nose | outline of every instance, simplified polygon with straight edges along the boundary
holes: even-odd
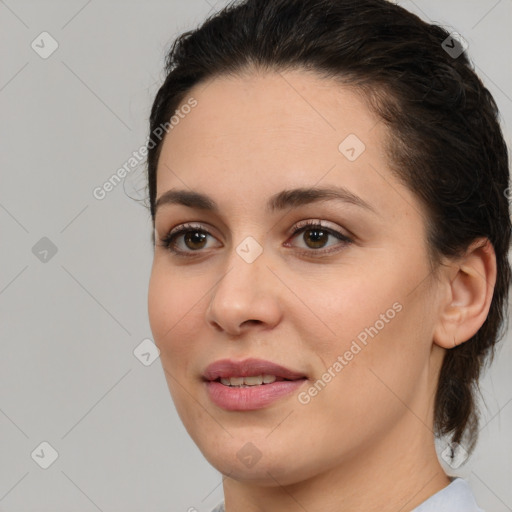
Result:
[[[271,328],[278,324],[282,316],[281,301],[278,296],[280,288],[279,281],[267,265],[264,251],[255,261],[249,263],[234,250],[228,262],[227,271],[212,290],[210,302],[206,314],[206,321],[217,331],[239,337],[243,332],[256,326],[262,329]]]

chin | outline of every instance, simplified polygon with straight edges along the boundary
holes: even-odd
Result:
[[[211,438],[204,443],[196,443],[205,458],[214,468],[227,477],[242,482],[247,482],[266,487],[274,487],[278,485],[287,485],[294,484],[312,477],[320,471],[316,471],[313,460],[309,465],[307,460],[298,460],[297,451],[290,446],[289,453],[279,441],[273,444],[267,439],[265,443],[263,438],[254,437],[255,443],[251,443],[249,435],[246,440],[242,441],[230,437],[222,442],[211,443]]]

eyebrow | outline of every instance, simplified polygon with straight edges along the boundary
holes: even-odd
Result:
[[[284,190],[272,196],[268,201],[266,207],[267,211],[271,213],[289,208],[295,208],[320,201],[328,201],[337,200],[357,206],[377,214],[374,208],[360,197],[343,187],[330,187],[328,188],[299,188]],[[160,196],[155,204],[155,215],[159,208],[165,205],[177,204],[192,208],[218,213],[219,209],[218,204],[208,195],[189,190],[171,189]]]

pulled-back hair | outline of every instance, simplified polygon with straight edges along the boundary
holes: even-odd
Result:
[[[429,251],[433,266],[446,257],[461,256],[475,238],[486,237],[493,244],[497,260],[497,279],[487,319],[471,339],[446,351],[440,374],[434,408],[435,435],[448,436],[452,442],[463,443],[468,453],[473,450],[478,435],[478,414],[476,396],[479,376],[486,361],[492,358],[495,345],[503,335],[511,271],[507,258],[510,241],[511,229],[507,191],[509,177],[507,148],[498,122],[498,111],[494,99],[473,70],[465,52],[448,52],[458,44],[445,29],[425,22],[403,8],[385,0],[246,0],[232,3],[206,20],[198,29],[185,32],[175,40],[167,56],[165,81],[157,93],[150,115],[150,133],[169,120],[193,86],[222,75],[240,75],[252,71],[308,70],[346,85],[362,93],[369,106],[388,127],[386,148],[390,168],[426,208]],[[157,168],[162,143],[161,139],[148,148],[147,166],[150,211],[154,224]]]

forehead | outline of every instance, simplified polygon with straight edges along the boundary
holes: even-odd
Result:
[[[311,152],[329,150],[337,156],[338,148],[336,143],[352,132],[362,137],[378,123],[378,118],[367,108],[359,94],[335,82],[306,71],[289,71],[245,74],[241,76],[221,76],[193,88],[182,104],[190,97],[194,97],[198,105],[172,130],[168,146],[176,150],[194,147],[194,153],[199,156],[214,148],[223,153],[235,152],[239,158],[244,153],[252,156],[256,149],[264,145],[267,151],[257,154],[262,159],[274,149],[281,149],[292,143],[294,152]]]
[[[326,181],[346,187],[379,207],[397,200],[397,191],[387,190],[393,178],[387,167],[387,159],[384,148],[387,130],[357,92],[336,82],[305,71],[288,71],[246,74],[239,76],[222,76],[193,88],[185,98],[182,105],[193,97],[198,104],[175,125],[164,139],[157,172],[157,197],[171,188],[176,187],[206,192],[216,197],[220,205],[240,201],[258,201],[263,205],[275,191],[287,188],[323,185]]]
[[[338,143],[351,131],[362,137],[379,121],[369,111],[356,93],[333,82],[304,71],[253,73],[240,76],[221,76],[193,88],[181,104],[186,103],[188,98],[193,97],[198,104],[187,114],[182,116],[178,125],[174,126],[164,140],[163,154],[168,153],[175,161],[214,158],[220,154],[226,161],[230,158],[253,160],[274,159],[287,148],[291,151],[287,156],[322,153],[332,157],[338,157]]]

